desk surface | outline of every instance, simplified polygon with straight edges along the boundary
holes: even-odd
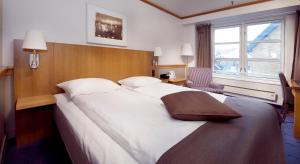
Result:
[[[295,81],[294,80],[290,80],[289,83],[290,87],[293,89],[300,89],[300,85]]]
[[[289,83],[289,84],[292,89],[293,94],[295,98],[294,101],[294,136],[299,139],[300,139],[300,88],[299,84],[297,84],[294,80],[290,80]]]

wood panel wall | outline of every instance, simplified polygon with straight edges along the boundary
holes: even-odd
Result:
[[[14,40],[14,76],[15,98],[35,96],[50,94],[55,94],[61,92],[55,85],[64,81],[80,78],[95,77],[105,78],[116,81],[127,77],[141,75],[148,76],[152,76],[152,68],[153,52],[126,49],[101,47],[82,45],[77,45],[57,43],[47,43],[48,50],[40,53],[40,65],[38,69],[30,69],[28,61],[30,52],[27,52],[22,49],[22,40]]]

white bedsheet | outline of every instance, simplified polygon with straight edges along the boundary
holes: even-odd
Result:
[[[200,90],[198,90],[180,86],[175,85],[166,83],[157,83],[149,85],[146,86],[133,89],[133,91],[149,96],[155,98],[159,99],[164,96],[169,94],[184,91],[198,91]],[[227,97],[221,94],[218,94],[210,92],[205,92],[207,93],[219,101],[223,103]],[[204,92],[202,91],[200,91],[200,92]]]
[[[77,106],[82,111],[109,136],[129,153],[138,163],[147,164],[153,164],[159,159],[161,155],[196,129],[205,123],[204,121],[192,121],[194,122],[176,120],[171,118],[167,112],[164,106],[159,99],[153,98],[122,88],[106,93],[93,93],[95,94],[77,96],[72,100]]]
[[[72,129],[73,134],[72,132],[71,136],[75,137],[78,143],[80,143],[81,149],[88,158],[89,163],[98,164],[118,164],[122,163],[131,164],[137,164],[137,161],[131,157],[128,153],[106,134],[76,106],[73,102],[69,100],[65,94],[58,94],[55,95],[59,109],[67,120]]]

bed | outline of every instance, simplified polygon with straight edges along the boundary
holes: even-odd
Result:
[[[282,141],[276,115],[271,106],[260,102],[242,99],[232,98],[217,94],[208,93],[222,103],[226,103],[239,110],[243,117],[226,123],[218,122],[194,121],[184,121],[176,120],[170,117],[160,99],[163,95],[192,89],[161,83],[133,89],[122,88],[106,93],[97,93],[75,97],[71,102],[65,95],[56,95],[57,100],[56,121],[65,144],[72,159],[73,163],[141,163],[145,164],[158,163],[275,163],[284,163]]]
[[[127,49],[102,47],[83,45],[76,45],[61,43],[47,43],[48,51],[43,52],[42,59],[43,66],[33,71],[28,66],[28,52],[22,48],[22,40],[14,40],[14,96],[16,101],[21,98],[56,94],[57,102],[55,113],[56,123],[73,163],[134,163],[208,163],[212,164],[225,163],[235,164],[246,163],[284,163],[283,156],[283,149],[281,135],[277,117],[271,106],[255,101],[212,95],[221,102],[229,105],[244,116],[227,122],[183,121],[172,119],[165,109],[160,99],[161,96],[169,93],[187,90],[187,88],[175,88],[167,85],[153,86],[149,88],[122,89],[109,93],[117,95],[118,99],[109,97],[109,95],[87,95],[70,100],[63,94],[58,94],[63,92],[56,84],[75,79],[93,77],[110,79],[115,82],[131,76],[152,76],[153,52]],[[123,108],[130,102],[135,106]],[[145,110],[141,113],[141,108],[152,110]],[[104,108],[98,110],[99,106]],[[114,115],[114,111],[119,114]],[[139,132],[135,133],[138,128]]]

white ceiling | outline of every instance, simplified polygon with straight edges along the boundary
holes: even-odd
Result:
[[[181,17],[208,11],[225,7],[231,6],[231,1],[234,1],[234,5],[235,5],[248,2],[257,1],[255,0],[147,0],[167,10],[172,12]]]

